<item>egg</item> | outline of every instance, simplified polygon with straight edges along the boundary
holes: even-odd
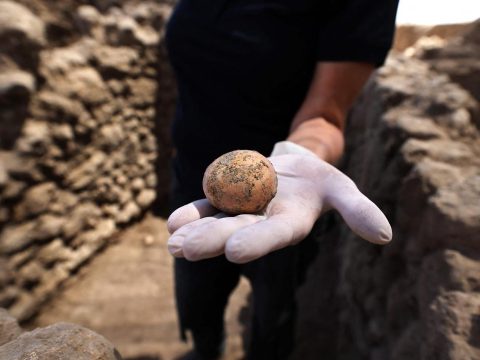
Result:
[[[218,209],[228,214],[257,213],[261,212],[275,196],[278,182],[276,173],[274,168],[270,161],[260,153],[250,150],[236,150],[224,154],[213,161],[207,168],[204,174],[203,181],[203,190],[207,198],[212,205]]]

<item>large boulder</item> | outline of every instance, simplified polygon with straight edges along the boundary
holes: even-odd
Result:
[[[0,346],[0,359],[9,360],[23,360],[27,359],[50,360],[90,360],[94,359],[99,360],[120,360],[121,356],[111,343],[102,336],[90,330],[75,324],[63,323],[58,323],[50,326],[23,333],[14,339]]]
[[[13,340],[21,335],[22,331],[16,319],[11,316],[5,309],[0,308],[0,347],[5,344]],[[4,359],[7,360],[9,359]]]
[[[346,305],[340,309],[340,343],[353,358],[384,359],[476,359],[478,355],[476,339],[480,338],[476,317],[478,313],[478,260],[480,252],[480,185],[479,155],[480,132],[477,126],[478,103],[472,95],[450,77],[433,70],[430,65],[416,57],[390,56],[385,67],[379,70],[369,83],[353,109],[346,129],[347,154],[341,167],[356,183],[360,189],[385,212],[393,227],[393,242],[385,247],[374,246],[360,240],[345,228],[341,250],[340,302]]]

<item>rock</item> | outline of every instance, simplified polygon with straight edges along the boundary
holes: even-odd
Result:
[[[23,130],[21,138],[16,142],[16,148],[20,154],[25,155],[41,156],[45,154],[47,150],[51,143],[51,136],[47,122],[30,120],[25,123]]]
[[[92,221],[97,219],[101,214],[100,209],[94,204],[90,202],[85,202],[87,203],[82,203],[76,206],[72,212],[68,217],[68,221],[64,223],[62,230],[63,235],[66,239],[70,239],[78,234],[83,230],[87,228]]]
[[[73,240],[71,244],[76,248],[86,244],[94,244],[103,245],[108,238],[113,235],[116,230],[115,220],[110,219],[106,219],[99,221],[93,230],[86,231],[80,234]]]
[[[57,238],[40,249],[37,255],[37,259],[45,266],[52,267],[50,266],[58,261],[62,262],[70,260],[73,256],[72,250],[68,247],[66,247],[61,239]]]
[[[146,178],[145,182],[147,187],[151,188],[155,188],[157,184],[157,178],[154,173],[149,173],[146,177]]]
[[[68,191],[62,190],[58,190],[55,195],[55,199],[53,203],[49,207],[49,211],[58,214],[64,214],[71,210],[74,206],[78,204],[79,201],[78,196]]]
[[[106,12],[111,13],[115,13],[120,12],[120,9],[123,2],[120,0],[94,0],[93,3],[96,8],[103,13]]]
[[[0,307],[4,307],[7,308],[11,306],[16,302],[19,297],[20,292],[17,286],[15,285],[10,285],[3,289],[0,293]],[[0,336],[1,338],[1,333]]]
[[[87,104],[94,105],[98,105],[111,99],[106,85],[97,71],[92,68],[85,67],[72,70],[69,72],[64,81],[56,83],[56,87],[60,93],[61,92],[78,99]]]
[[[37,223],[33,221],[17,225],[10,225],[6,226],[0,234],[0,254],[4,254],[8,255],[22,250],[34,242],[33,232]]]
[[[64,143],[66,142],[74,139],[74,134],[73,130],[71,126],[67,124],[60,124],[53,127],[51,132],[53,137],[56,141]]]
[[[46,44],[45,25],[42,20],[35,15],[26,7],[14,1],[0,1],[0,54],[5,54],[9,57],[21,67],[26,68],[32,71],[36,70],[38,62],[38,51]]]
[[[131,201],[129,201],[120,211],[118,216],[115,220],[120,224],[126,224],[141,213],[141,210],[135,202]]]
[[[152,204],[156,197],[156,192],[153,190],[149,189],[145,189],[140,192],[136,198],[136,201],[140,208],[145,209],[149,207]]]
[[[154,244],[155,240],[153,236],[151,235],[146,235],[143,239],[143,244],[146,246],[150,246]]]
[[[125,92],[127,88],[126,84],[124,82],[117,79],[111,79],[107,81],[107,85],[110,90],[113,94],[118,96],[120,95],[124,95]]]
[[[50,84],[55,86],[55,80],[60,80],[72,70],[87,68],[88,64],[92,57],[92,51],[98,44],[92,39],[83,39],[67,47],[54,48],[50,50],[42,52],[41,57],[41,67],[40,71],[47,79],[51,79]],[[65,95],[62,91],[58,93]],[[64,75],[61,77],[57,76],[59,75]]]
[[[138,52],[131,48],[125,47],[117,47],[103,46],[101,47],[97,47],[94,52],[94,56],[99,66],[100,72],[103,73],[108,74],[108,77],[117,76],[124,76],[132,71],[132,66],[139,60],[139,56]]]
[[[36,245],[27,248],[12,255],[9,259],[9,268],[14,269],[14,270],[19,268],[29,261],[37,254],[37,250],[38,250]]]
[[[36,99],[33,100],[37,103],[33,107],[35,118],[48,119],[55,122],[61,122],[76,123],[81,118],[87,116],[87,111],[81,102],[67,97],[62,94],[46,90],[42,90],[37,95]]]
[[[115,176],[115,183],[121,186],[126,185],[128,183],[129,179],[122,173],[120,174]]]
[[[455,250],[447,249],[436,251],[425,258],[420,269],[418,287],[417,287],[419,306],[421,313],[429,311],[429,307],[434,300],[442,293],[448,291],[457,291],[469,293],[480,290],[480,263],[474,259],[470,258]]]
[[[104,203],[104,202],[109,203],[118,203],[122,204],[130,199],[130,194],[121,187],[117,185],[112,183],[108,184],[103,184],[97,187],[93,194],[95,199],[99,202]],[[109,177],[109,183],[111,180]]]
[[[2,225],[9,221],[10,217],[10,214],[7,208],[3,207],[0,207],[0,226],[4,226]]]
[[[1,189],[5,188],[8,184],[8,183],[9,178],[7,170],[2,162],[0,162],[0,189]],[[3,195],[3,193],[1,194]],[[1,197],[3,198],[3,196]]]
[[[38,298],[31,292],[22,291],[15,301],[9,308],[9,312],[16,318],[20,321],[25,321],[23,320],[29,319],[35,314],[41,304],[42,300]]]
[[[93,108],[93,115],[95,119],[97,124],[97,129],[99,124],[104,124],[111,123],[113,117],[119,113],[120,109],[121,103],[117,101],[110,101]]]
[[[102,20],[102,16],[94,6],[86,5],[82,5],[78,7],[76,19],[80,28],[87,34],[92,34],[93,29],[100,24]]]
[[[421,47],[422,44],[416,44],[415,48],[421,48],[415,55],[427,62],[438,72],[448,74],[451,79],[460,84],[480,101],[480,86],[476,80],[480,75],[480,61],[477,54],[480,50],[480,43],[478,40],[480,32],[480,21],[478,20],[468,29],[467,33],[443,44],[445,46],[438,46],[431,49],[426,49]]]
[[[157,85],[157,81],[147,78],[140,78],[138,79],[130,79],[127,81],[129,88],[130,93],[129,100],[134,106],[145,106],[154,103],[156,94]]]
[[[170,5],[166,4],[148,3],[146,2],[137,4],[129,3],[125,4],[124,10],[128,15],[133,17],[139,24],[144,25],[150,24],[153,28],[158,29],[162,28],[169,17],[173,8]]]
[[[9,360],[44,359],[62,359],[89,360],[93,359],[104,360],[119,360],[122,358],[112,344],[107,341],[104,337],[78,325],[66,323],[59,323],[43,328],[39,328],[21,335],[14,340],[0,347],[0,358]]]
[[[22,330],[19,325],[15,318],[14,318],[4,309],[0,308],[0,347],[5,344],[15,339],[22,334]]]
[[[95,151],[87,160],[75,168],[67,175],[65,179],[65,183],[70,187],[75,190],[79,190],[84,188],[91,184],[95,180],[98,175],[99,170],[103,163],[106,158],[106,154],[100,151]]]
[[[122,128],[119,124],[109,124],[111,125],[106,125],[101,128],[99,132],[97,142],[99,146],[107,150],[112,150],[119,146],[124,139],[126,137]]]
[[[106,204],[102,206],[102,210],[103,212],[107,217],[114,218],[114,219],[118,217],[120,212],[120,206],[116,204]]]
[[[25,287],[25,288],[29,289],[35,284],[36,286],[40,280],[45,271],[45,270],[42,266],[38,261],[35,260],[28,263],[19,270],[18,275],[18,280],[21,286]]]
[[[6,152],[0,152],[0,162],[2,162],[4,167],[9,175],[10,179],[30,182],[31,183],[36,183],[46,180],[43,174],[39,172],[35,159],[27,156],[22,156],[16,152],[10,151]]]
[[[23,98],[27,101],[35,90],[35,80],[33,76],[29,73],[24,71],[16,70],[10,70],[6,73],[0,73],[0,96],[5,97],[14,96],[16,101],[18,101]],[[1,9],[1,2],[0,7]]]
[[[66,263],[59,263],[51,269],[43,274],[41,280],[38,284],[34,289],[35,297],[33,302],[38,304],[33,306],[31,311],[35,311],[35,309],[38,309],[38,305],[42,304],[49,300],[51,296],[62,284],[65,280],[69,278],[70,272]],[[28,315],[28,311],[24,316],[29,315],[30,317],[33,313],[29,314]]]
[[[444,130],[437,126],[435,122],[430,117],[422,117],[418,115],[409,114],[405,114],[399,109],[392,108],[385,115],[385,121],[391,126],[393,131],[400,131],[410,138],[421,139],[425,139],[446,138],[447,136]]]
[[[132,195],[130,191],[125,191],[123,188],[116,186],[111,189],[115,192],[118,200],[117,202],[122,205],[124,205],[132,199]]]
[[[435,299],[422,319],[422,332],[424,336],[421,351],[422,359],[454,360],[474,360],[480,358],[480,329],[478,326],[478,321],[480,305],[480,295],[476,294],[467,294],[459,292],[448,292]]]
[[[153,29],[149,27],[145,27],[141,28],[137,28],[130,32],[130,29],[127,28],[125,32],[125,37],[129,39],[133,37],[135,43],[137,43],[144,47],[153,47],[158,45],[160,38],[158,33]]]
[[[3,252],[9,254],[22,250],[26,247],[38,241],[41,242],[59,236],[61,233],[66,220],[64,217],[56,216],[48,214],[45,214],[35,219],[21,224],[13,224],[5,227],[0,234],[0,253]]]
[[[101,248],[103,244],[100,242],[95,243],[89,243],[82,245],[73,251],[73,258],[65,262],[65,268],[72,272],[77,269],[87,261]]]
[[[45,24],[27,8],[24,6],[13,1],[5,1],[5,0],[0,3],[0,37],[11,37],[28,42],[28,45],[42,46],[46,43],[45,34]]]
[[[3,289],[7,287],[7,285],[14,282],[14,274],[12,270],[8,268],[8,263],[6,260],[6,258],[0,257],[0,289]]]
[[[467,161],[473,156],[472,148],[467,145],[450,140],[437,139],[428,141],[413,139],[408,139],[402,147],[402,151],[405,155],[407,159],[411,159],[414,156],[422,155],[422,157],[427,157],[435,161],[443,163],[457,163]]]
[[[433,71],[425,62],[392,55],[386,64],[367,85],[351,112],[345,135],[347,140],[346,156],[341,169],[352,178],[360,189],[384,211],[394,230],[394,238],[391,244],[375,249],[364,243],[360,244],[347,228],[343,230],[342,260],[340,288],[346,304],[342,317],[342,331],[352,335],[353,357],[370,357],[372,347],[388,345],[388,354],[383,358],[402,359],[475,359],[479,357],[477,341],[478,295],[478,255],[480,251],[480,206],[477,200],[480,196],[479,147],[480,134],[475,121],[478,105],[471,95],[444,75]],[[377,317],[387,320],[386,331],[376,331],[382,327],[373,326]]]
[[[55,198],[56,185],[52,182],[48,182],[41,184],[37,185],[30,188],[25,192],[22,202],[15,207],[14,212],[14,218],[18,221],[37,215],[46,211]]]
[[[119,46],[124,45],[129,46],[152,47],[158,45],[160,39],[158,33],[150,27],[146,26],[145,27],[141,26],[132,18],[119,11],[115,13],[111,11],[105,19],[105,29],[107,41],[110,45]]]
[[[138,177],[136,178],[134,178],[131,182],[131,187],[133,191],[138,192],[142,190],[146,187],[145,181],[142,178]]]
[[[35,241],[39,241],[42,242],[53,238],[61,235],[64,227],[68,219],[62,216],[58,216],[49,214],[44,214],[39,217],[36,221],[35,226],[32,232],[31,237],[33,237]]]
[[[6,183],[0,196],[2,200],[14,200],[18,199],[22,196],[27,185],[25,182],[17,181],[16,181],[9,179],[10,180]]]

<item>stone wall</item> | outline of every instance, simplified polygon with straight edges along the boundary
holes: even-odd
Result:
[[[348,155],[344,163],[344,170],[373,201],[381,205],[393,225],[394,237],[392,243],[386,247],[373,246],[354,237],[350,231],[343,228],[339,290],[342,307],[339,312],[340,330],[338,359],[399,360],[403,359],[440,360],[472,360],[480,358],[480,210],[480,142],[478,101],[467,90],[479,63],[478,57],[458,56],[460,47],[467,56],[478,44],[478,26],[471,34],[435,51],[436,60],[428,63],[415,57],[392,56],[386,65],[368,85],[352,112],[347,131]],[[463,77],[437,72],[448,68],[454,73],[464,70]],[[449,61],[440,54],[450,54],[450,67],[444,66]]]
[[[167,131],[175,97],[172,78],[163,45],[163,26],[171,10],[168,1],[123,1],[61,2],[25,0],[19,2],[0,0],[0,307],[7,307],[13,315],[21,321],[28,319],[58,288],[62,282],[106,245],[118,228],[138,219],[150,207],[156,198],[162,200],[167,194],[169,146]],[[159,164],[162,172],[155,174],[155,164]]]

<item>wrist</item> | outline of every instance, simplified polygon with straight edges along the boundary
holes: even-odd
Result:
[[[306,155],[312,157],[318,157],[315,153],[308,149],[300,145],[287,140],[283,141],[280,141],[275,144],[270,156],[276,156],[280,155],[293,154]]]
[[[342,131],[336,126],[322,118],[315,118],[301,123],[296,127],[288,137],[287,140],[303,147],[311,151],[318,157],[334,165],[340,159],[343,154],[344,148],[344,137]]]

